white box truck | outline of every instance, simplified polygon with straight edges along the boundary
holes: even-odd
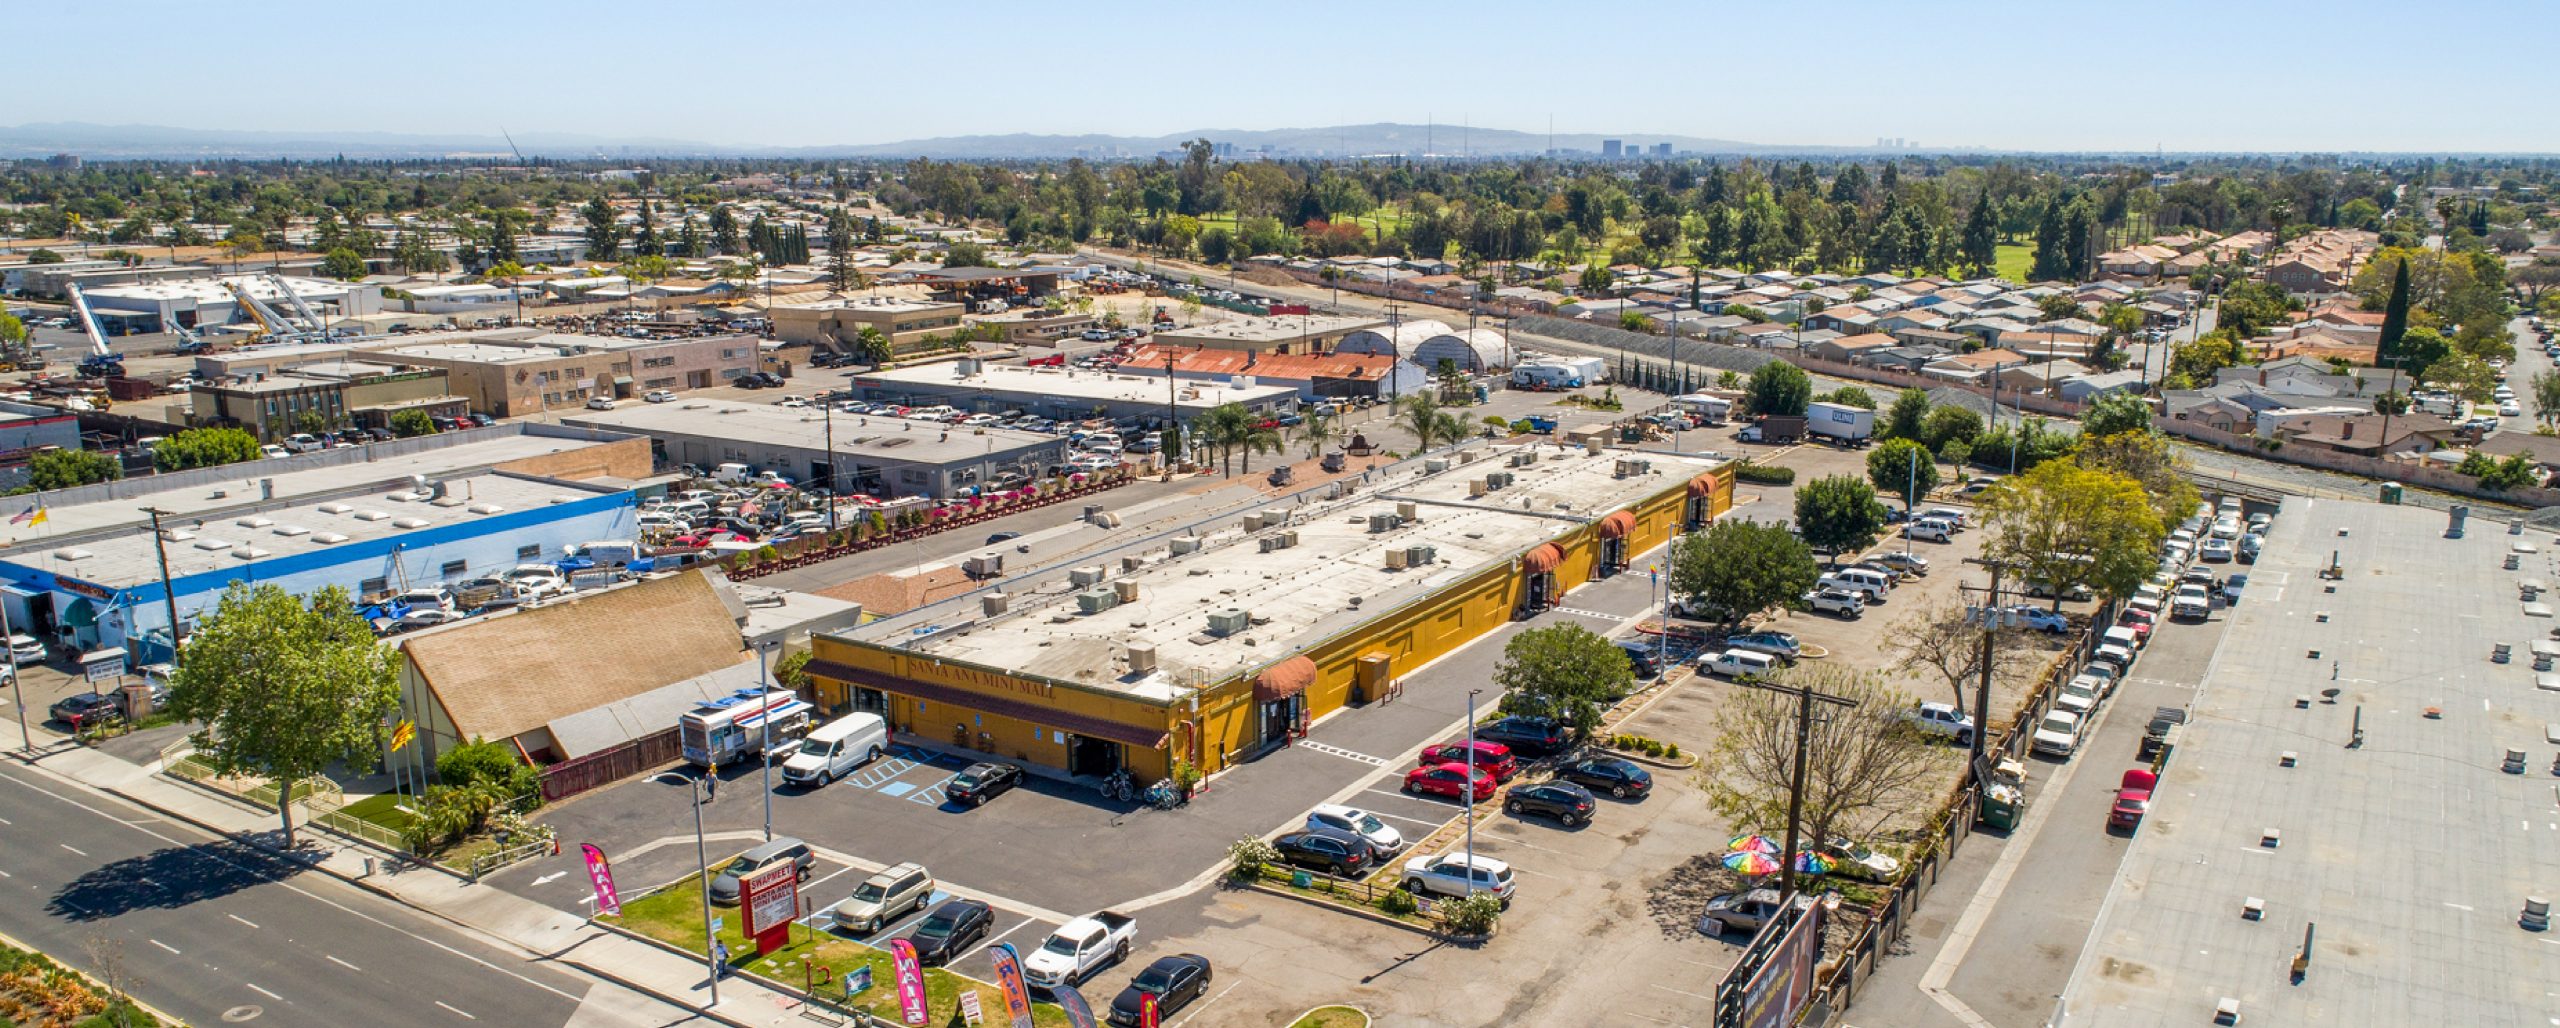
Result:
[[[1844,446],[1863,446],[1874,435],[1874,412],[1853,406],[1816,401],[1807,406],[1805,432]]]

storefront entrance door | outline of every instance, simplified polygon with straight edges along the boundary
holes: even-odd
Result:
[[[1069,774],[1076,776],[1109,776],[1121,768],[1120,745],[1109,740],[1070,735],[1069,762]]]

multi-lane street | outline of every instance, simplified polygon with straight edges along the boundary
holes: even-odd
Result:
[[[113,979],[139,999],[191,1024],[363,1025],[665,1025],[685,1022],[687,1013],[569,970],[472,939],[456,928],[250,845],[217,837],[20,764],[0,768],[0,931],[102,979]]]

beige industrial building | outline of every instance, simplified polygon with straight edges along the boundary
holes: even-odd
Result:
[[[894,351],[908,351],[921,345],[927,336],[951,333],[962,325],[965,308],[960,303],[914,300],[891,297],[873,297],[811,306],[776,307],[769,311],[776,338],[785,342],[853,349],[863,328],[873,328],[889,339]]]

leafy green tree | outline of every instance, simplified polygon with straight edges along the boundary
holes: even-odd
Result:
[[[1824,402],[1872,411],[1877,409],[1877,403],[1872,394],[1860,386],[1846,385],[1816,398]]]
[[[471,742],[448,749],[436,758],[435,768],[438,781],[443,785],[465,788],[488,788],[509,799],[532,793],[539,794],[540,774],[536,769],[520,760],[509,746],[475,737]]]
[[[2175,525],[2194,511],[2200,495],[2187,477],[2185,465],[2170,447],[2168,439],[2160,433],[2146,430],[2123,431],[2101,436],[2083,428],[2074,457],[2084,467],[2124,476],[2140,484],[2164,525]]]
[[[1944,405],[1930,410],[1922,428],[1919,438],[1934,448],[1941,450],[1951,441],[1960,441],[1969,444],[1981,434],[1985,426],[1982,416],[1969,408],[1955,405]]]
[[[604,195],[598,194],[582,208],[581,215],[586,223],[586,259],[610,263],[617,258],[622,237],[617,213]]]
[[[867,363],[877,366],[887,364],[894,356],[894,350],[890,338],[875,326],[865,325],[856,336],[855,347],[856,353]]]
[[[1973,207],[1962,230],[1958,248],[1965,276],[1978,278],[1990,274],[1997,260],[1997,229],[1993,199],[1986,194]]]
[[[1634,679],[1630,663],[1617,645],[1577,623],[1568,622],[1519,632],[1506,643],[1502,659],[1493,670],[1493,683],[1506,691],[1505,709],[1551,717],[1584,733],[1597,727],[1603,707],[1632,690]]]
[[[1233,232],[1223,226],[1206,228],[1201,234],[1197,243],[1203,262],[1214,265],[1223,265],[1236,257],[1237,240]]]
[[[1888,408],[1878,431],[1879,437],[1885,439],[1922,439],[1925,433],[1925,420],[1930,413],[1931,403],[1926,392],[1917,388],[1906,388],[1897,395],[1893,404]]]
[[[394,413],[389,420],[389,427],[396,437],[405,438],[434,434],[438,431],[430,415],[418,410],[403,410]]]
[[[1578,277],[1578,285],[1582,294],[1591,297],[1599,297],[1607,294],[1614,281],[1614,273],[1604,264],[1595,262],[1585,267]]]
[[[320,270],[327,276],[344,281],[354,281],[364,278],[368,273],[363,257],[351,248],[339,247],[329,250],[324,256]]]
[[[2479,477],[2484,488],[2496,491],[2530,487],[2538,484],[2539,476],[2530,457],[2520,452],[2498,462]]]
[[[113,458],[92,451],[54,449],[40,452],[29,461],[29,484],[38,491],[50,491],[122,478],[122,465]]]
[[[1802,416],[1811,398],[1811,380],[1803,370],[1785,361],[1770,361],[1751,373],[1747,390],[1750,411],[1757,415]]]
[[[1714,522],[1705,531],[1683,534],[1672,552],[1670,590],[1685,601],[1691,613],[1731,625],[1757,612],[1795,600],[1813,587],[1821,572],[1807,544],[1781,524],[1729,519]]]
[[[223,465],[257,459],[263,454],[256,438],[244,429],[224,427],[185,430],[164,440],[154,448],[154,462],[161,471],[172,471]]]
[[[1868,476],[1878,494],[1915,503],[1936,488],[1941,480],[1933,453],[1923,442],[1913,438],[1896,438],[1878,445],[1871,450],[1867,460]]]
[[[1870,546],[1880,537],[1889,513],[1878,499],[1876,489],[1865,479],[1842,475],[1822,478],[1798,487],[1795,494],[1795,525],[1807,544],[1819,551],[1828,551],[1836,561],[1838,554]]]
[[[2151,575],[2166,526],[2143,486],[2132,478],[2065,460],[2049,460],[1993,489],[1986,504],[1987,554],[2030,579],[2051,585],[2058,610],[2061,595],[2083,586],[2104,595],[2126,596]]]
[[[294,846],[291,787],[341,762],[369,765],[378,753],[384,720],[399,708],[393,660],[341,587],[330,586],[313,593],[307,604],[277,585],[235,582],[225,591],[216,608],[187,638],[167,705],[176,718],[206,725],[192,737],[199,757],[222,775],[263,775],[275,784],[286,846]]]
[[[2092,437],[2103,437],[2125,432],[2147,432],[2151,426],[2152,411],[2148,403],[2135,396],[2119,394],[2105,397],[2091,404],[2081,416],[2083,434]]]

